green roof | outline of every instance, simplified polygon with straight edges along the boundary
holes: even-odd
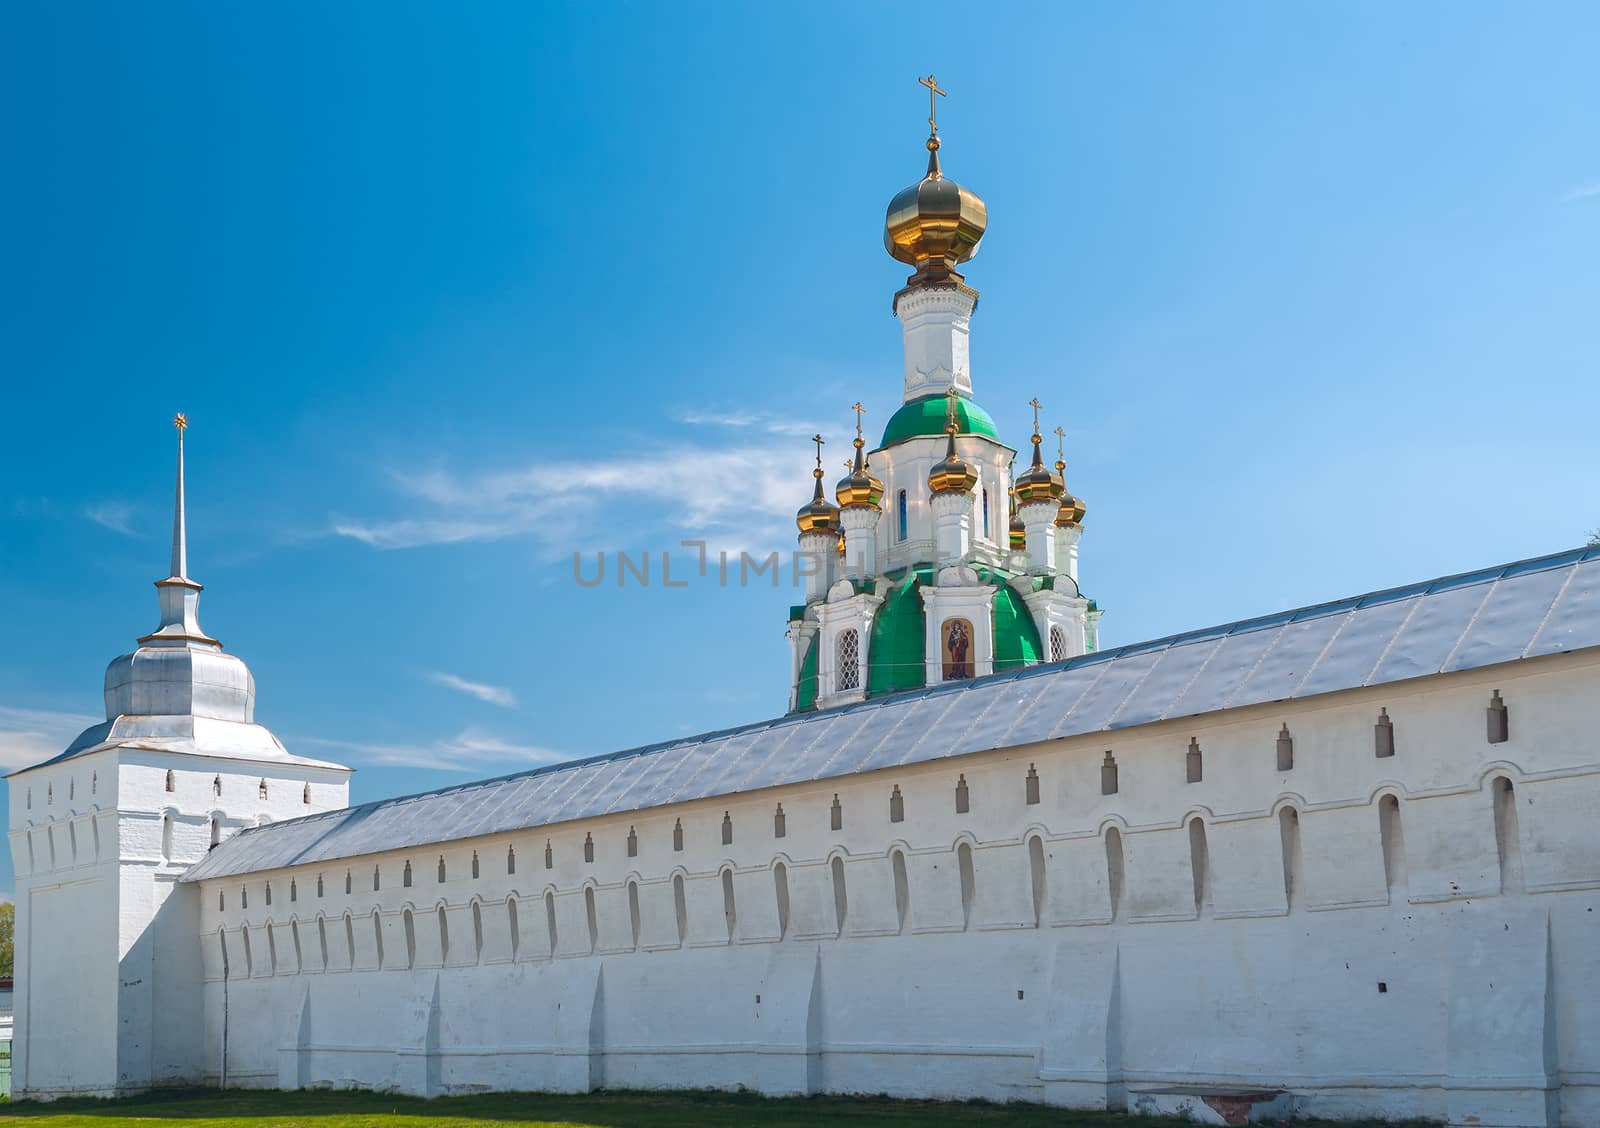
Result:
[[[931,581],[932,569],[923,568],[909,571],[888,594],[873,623],[867,692],[870,697],[924,686],[926,680],[923,606],[918,586]]]
[[[1036,626],[1017,593],[1003,581],[998,584],[993,610],[993,630],[994,642],[993,669],[996,673],[1041,661],[1042,651]]]
[[[819,655],[818,654],[818,638],[814,635],[803,658],[797,694],[796,711],[801,712],[811,710],[815,705],[817,691]]]
[[[897,410],[888,422],[879,449],[916,437],[941,435],[945,433],[947,413],[946,396],[934,395],[910,401]],[[956,410],[959,433],[980,435],[1000,441],[992,417],[981,407],[968,398],[957,398]]]

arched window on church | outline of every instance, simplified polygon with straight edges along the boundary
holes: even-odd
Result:
[[[165,780],[165,791],[171,793],[175,791],[175,775],[173,770],[170,769],[166,771]]]
[[[220,796],[222,792],[222,782],[219,775],[214,777],[213,784],[213,796]]]
[[[986,539],[990,537],[990,507],[988,490],[984,489],[981,493],[981,508],[982,534]]]
[[[906,490],[898,490],[896,508],[897,518],[897,541],[902,542],[908,538],[908,495]]]
[[[311,802],[311,793],[309,783],[305,783],[303,790],[302,799],[303,804],[309,805]]]
[[[258,798],[264,800],[268,798],[268,788],[266,779],[262,778],[259,783],[258,788]]]
[[[839,634],[837,644],[837,690],[841,692],[860,688],[860,634],[855,628],[849,628]]]
[[[1049,632],[1050,662],[1057,662],[1063,661],[1068,657],[1066,637],[1065,633],[1059,625],[1051,625]]]
[[[221,843],[221,828],[219,819],[213,815],[210,821],[210,840],[208,849],[214,849]]]

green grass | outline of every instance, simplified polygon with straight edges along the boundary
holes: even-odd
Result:
[[[428,1100],[358,1091],[202,1091],[166,1091],[115,1100],[72,1099],[48,1103],[20,1102],[0,1106],[0,1124],[26,1125],[30,1128],[109,1128],[180,1120],[185,1128],[249,1125],[261,1128],[514,1128],[715,1128],[738,1125],[785,1126],[973,1125],[991,1128],[1165,1128],[1182,1122],[1167,1119],[1054,1109],[1032,1104],[956,1103],[841,1097],[771,1099],[748,1093],[696,1092],[605,1092],[583,1095],[496,1093]]]

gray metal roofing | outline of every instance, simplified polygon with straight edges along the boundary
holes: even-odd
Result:
[[[1052,664],[880,698],[831,711],[798,715],[245,830],[219,846],[187,872],[183,880],[198,880],[369,854],[874,770],[1232,708],[1387,683],[1600,645],[1600,548],[1581,549],[1159,639]]]

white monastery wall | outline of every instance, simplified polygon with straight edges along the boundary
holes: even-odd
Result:
[[[862,1091],[1121,1106],[1127,1094],[1187,1082],[1290,1089],[1316,1115],[1420,1115],[1497,1124],[1600,1124],[1600,749],[1600,657],[1590,651],[1405,682],[422,848],[184,885],[205,957],[186,989],[203,996],[204,1081],[257,1086],[356,1085],[429,1093],[495,1088],[746,1086],[772,1093]],[[1509,740],[1489,743],[1485,711],[1497,689],[1509,710]],[[1392,721],[1394,756],[1377,756],[1380,709]],[[1292,735],[1292,768],[1277,769],[1280,727]],[[1115,761],[1115,792],[1104,794],[1108,750]]]
[[[200,927],[198,894],[177,879],[212,846],[244,827],[346,806],[348,801],[347,772],[128,748],[108,748],[31,771],[10,786],[9,832],[16,869],[18,909],[16,965],[28,971],[16,981],[15,1015],[26,1036],[15,1041],[13,1068],[21,1091],[40,1094],[105,1093],[163,1083],[198,1082],[205,1020],[193,939]]]

